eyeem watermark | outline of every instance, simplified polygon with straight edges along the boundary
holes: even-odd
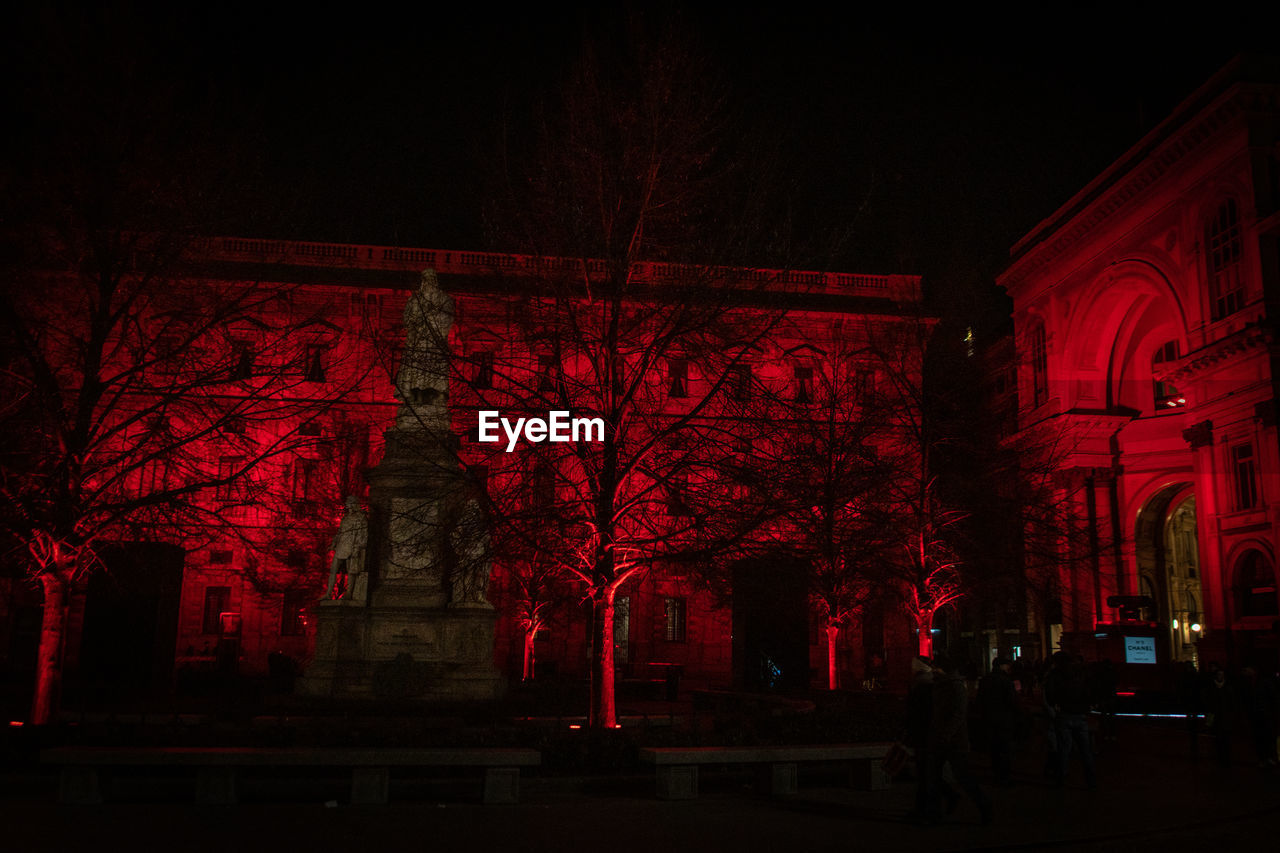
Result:
[[[497,410],[479,410],[477,441],[484,443],[499,443],[503,438],[497,433],[500,426],[507,440],[506,452],[512,452],[522,435],[526,441],[537,443],[545,441],[556,442],[604,442],[605,426],[603,418],[573,418],[567,410],[549,411],[546,419],[535,417],[519,417],[513,421],[500,415]]]

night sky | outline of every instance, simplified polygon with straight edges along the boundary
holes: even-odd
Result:
[[[849,235],[829,263],[851,271],[924,273],[936,294],[992,280],[1012,243],[1099,172],[1235,53],[1265,44],[1263,23],[1232,15],[1153,21],[1137,12],[1029,4],[974,16],[915,7],[876,14],[791,3],[782,10],[682,11],[687,28],[729,82],[736,107],[779,135],[786,172],[785,212],[803,237],[833,228]],[[330,12],[214,4],[157,12],[142,4],[111,4],[88,15],[81,10],[25,13],[5,35],[6,108],[15,121],[6,149],[10,178],[42,144],[46,126],[23,119],[44,102],[51,78],[72,89],[78,74],[101,85],[95,64],[127,63],[130,85],[171,84],[180,94],[153,118],[158,126],[187,111],[212,115],[213,135],[246,151],[253,162],[252,192],[223,230],[241,235],[454,248],[498,248],[482,223],[501,128],[519,128],[531,100],[554,89],[588,37],[606,43],[622,7],[531,4],[513,9],[485,4],[412,11],[363,3]]]

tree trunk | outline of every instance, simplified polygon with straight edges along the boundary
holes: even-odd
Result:
[[[51,723],[57,711],[62,675],[62,663],[68,604],[68,586],[54,570],[41,574],[44,598],[40,640],[37,661],[36,684],[31,713],[31,723],[36,726]]]
[[[840,630],[839,623],[829,620],[826,626],[828,661],[828,686],[831,691],[839,688],[839,675],[837,661],[837,642]]]
[[[614,597],[616,590],[612,585],[600,591],[599,597],[594,600],[593,617],[593,652],[591,666],[591,688],[589,726],[593,728],[616,728],[614,657]]]
[[[922,615],[917,618],[918,654],[925,657],[931,657],[933,644],[931,627],[932,619]]]
[[[523,644],[523,662],[522,681],[528,681],[533,680],[535,675],[535,637],[538,629],[535,625],[531,625],[525,629]]]

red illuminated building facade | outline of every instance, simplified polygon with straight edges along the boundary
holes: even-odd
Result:
[[[376,464],[396,415],[393,380],[403,337],[402,314],[424,268],[432,268],[456,305],[449,345],[455,361],[450,403],[457,454],[462,465],[482,479],[496,448],[476,441],[476,411],[510,365],[526,363],[530,388],[564,368],[527,335],[523,317],[530,299],[521,271],[531,260],[520,256],[367,246],[218,238],[201,243],[184,286],[248,285],[288,296],[269,308],[320,319],[291,342],[265,340],[250,324],[232,331],[238,380],[248,381],[271,360],[287,359],[293,379],[289,393],[315,399],[304,415],[244,424],[249,442],[266,443],[284,434],[302,438],[297,450],[256,466],[244,480],[210,489],[201,496],[228,526],[157,537],[161,544],[121,546],[103,573],[74,591],[64,659],[69,683],[159,685],[174,675],[180,685],[228,664],[248,676],[286,673],[307,665],[314,640],[314,613],[329,573],[330,547],[346,495],[367,496],[363,472]],[[666,670],[651,664],[680,667],[685,686],[769,686],[745,659],[771,658],[788,670],[788,687],[827,683],[828,640],[802,572],[780,570],[750,601],[683,567],[651,566],[618,591],[614,638],[619,674],[641,681]],[[918,277],[750,271],[775,303],[771,330],[723,391],[739,401],[750,383],[800,413],[818,402],[833,360],[850,360],[865,393],[892,384],[868,352],[868,337],[921,324]],[[570,584],[534,640],[539,675],[583,679],[587,675],[590,610]],[[881,601],[870,634],[860,621],[849,620],[836,645],[840,678],[861,680],[871,659],[915,648],[905,618]],[[488,594],[500,610],[494,655],[500,671],[517,682],[524,667],[524,640],[510,579],[514,568],[496,558]],[[21,670],[36,641],[40,596],[20,577],[3,578],[9,667]],[[652,366],[653,383],[676,415],[712,381],[695,362],[668,358]],[[896,380],[919,384],[920,354],[906,353],[892,365]],[[234,437],[209,449],[210,464],[235,468]],[[678,268],[653,265],[643,273],[655,279],[679,275]],[[682,514],[677,494],[659,502],[673,518]],[[771,425],[772,441],[786,443],[787,423]],[[762,449],[738,447],[744,459]]]
[[[1057,601],[1035,614],[1052,648],[1064,637],[1079,649],[1115,622],[1150,621],[1163,660],[1276,662],[1277,550],[1280,545],[1280,437],[1277,433],[1276,311],[1280,292],[1280,82],[1277,69],[1238,59],[1182,103],[1175,112],[1012,248],[1012,262],[998,280],[1013,300],[1021,435],[1059,437],[1058,498],[1078,527],[1053,545],[1058,555],[1026,570],[1044,573]]]

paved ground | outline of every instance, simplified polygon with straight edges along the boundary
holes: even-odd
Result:
[[[979,826],[975,807],[964,802],[946,825],[925,829],[902,822],[914,792],[906,781],[882,792],[854,792],[821,778],[804,780],[800,795],[782,801],[758,798],[737,775],[704,777],[704,795],[697,801],[663,802],[653,799],[651,778],[526,778],[521,805],[482,807],[457,798],[439,802],[431,789],[399,791],[416,799],[383,807],[325,806],[323,785],[312,803],[251,802],[232,807],[195,807],[178,801],[164,804],[115,803],[102,807],[65,807],[53,803],[51,778],[7,776],[0,811],[0,849],[16,851],[132,850],[217,851],[397,851],[406,850],[613,851],[752,850],[796,852],[826,850],[917,851],[1033,849],[1212,853],[1280,849],[1280,774],[1249,765],[1241,742],[1237,763],[1225,772],[1207,759],[1192,762],[1183,730],[1175,725],[1124,721],[1118,744],[1105,743],[1099,760],[1100,790],[1086,790],[1077,777],[1061,791],[1045,785],[1036,772],[1040,758],[1029,750],[1019,761],[1019,785],[992,791],[998,813],[992,827]]]

